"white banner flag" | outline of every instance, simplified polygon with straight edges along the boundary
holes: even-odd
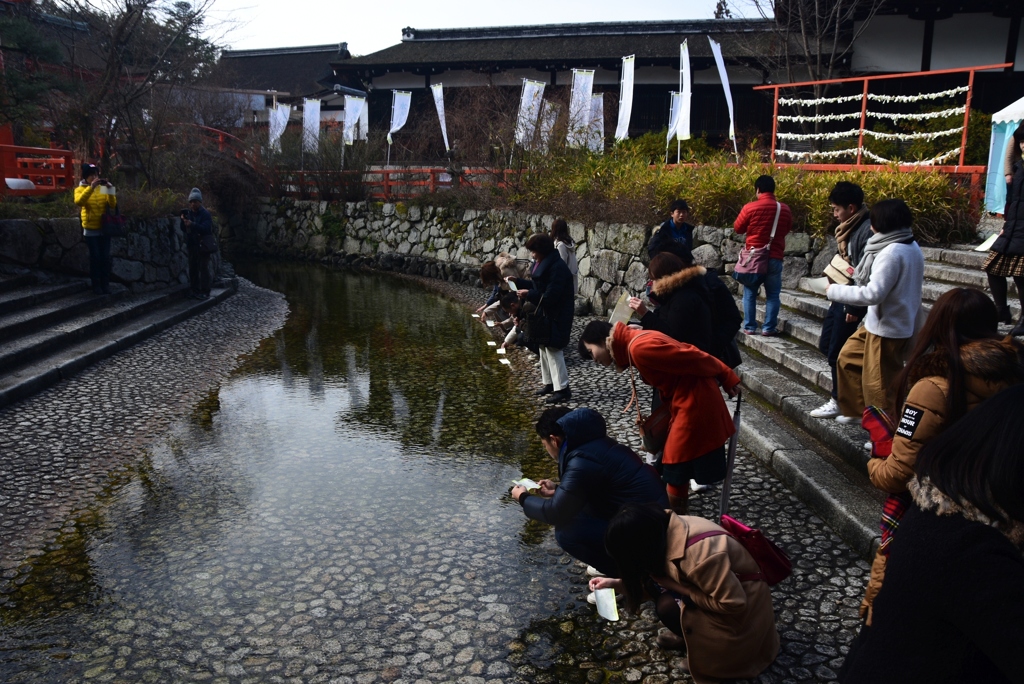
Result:
[[[567,139],[567,146],[578,148],[587,145],[592,104],[592,95],[594,76],[594,70],[585,70],[573,69],[573,82],[569,108],[569,117]]]
[[[601,154],[604,150],[604,137],[605,133],[604,118],[604,106],[603,93],[592,94],[591,103],[591,115],[588,130],[588,148],[592,151]]]
[[[290,115],[291,109],[290,105],[285,105],[278,103],[276,106],[268,111],[268,131],[269,135],[268,146],[271,150],[281,152],[280,140],[287,126]]]
[[[539,129],[539,142],[540,148],[543,152],[547,152],[559,114],[560,108],[558,104],[545,100],[542,104],[540,116]]]
[[[355,137],[355,130],[360,120],[365,103],[365,98],[345,95],[345,103],[344,107],[345,117],[343,131],[343,137],[345,144],[350,145],[354,143]]]
[[[320,115],[321,103],[319,99],[305,99],[303,106],[303,151],[314,153],[318,151],[319,144],[320,122]]]
[[[393,144],[392,134],[399,131],[407,122],[411,104],[411,92],[407,91],[393,91],[393,102],[390,128],[387,137],[387,141],[389,145]]]
[[[620,83],[620,93],[618,119],[615,134],[616,141],[627,139],[632,107],[634,77],[635,55],[622,58],[622,77]]]
[[[681,89],[681,102],[677,132],[677,140],[691,140],[691,101],[692,93],[691,76],[688,44],[685,40],[681,45]]]
[[[365,102],[361,110],[358,124],[357,139],[365,142],[368,138],[368,102]]]
[[[681,93],[670,90],[670,107],[668,129],[668,133],[666,141],[666,148],[674,138],[676,138],[679,125],[681,110],[681,101],[682,103]]]
[[[727,103],[730,121],[729,134],[730,139],[734,141],[734,152],[736,149],[733,102],[728,77],[721,50],[721,45],[708,37],[722,83]]]
[[[446,122],[444,108],[443,89],[443,85],[439,83],[431,86],[433,96],[443,136],[446,152],[450,151],[446,126]]]
[[[520,106],[516,125],[515,138],[516,144],[528,149],[532,146],[537,130],[537,124],[540,113],[545,84],[541,82],[523,79],[523,85]]]

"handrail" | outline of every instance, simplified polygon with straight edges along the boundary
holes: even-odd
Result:
[[[68,190],[74,186],[74,166],[73,153],[68,150],[12,145],[0,145],[0,193],[15,196],[39,196]],[[13,190],[8,188],[4,179],[8,178],[30,180],[36,187],[28,190]]]

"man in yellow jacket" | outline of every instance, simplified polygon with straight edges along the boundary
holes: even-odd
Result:
[[[90,275],[94,294],[109,294],[110,260],[110,237],[102,234],[102,218],[107,209],[116,207],[116,198],[114,186],[108,181],[100,179],[98,167],[92,164],[82,164],[82,180],[74,192],[74,203],[81,208],[80,214],[84,238],[89,250],[90,260]]]

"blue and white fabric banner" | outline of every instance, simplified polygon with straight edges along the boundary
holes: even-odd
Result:
[[[303,108],[303,151],[314,153],[319,150],[320,117],[321,101],[318,99],[304,99]]]
[[[587,145],[589,138],[589,127],[591,114],[593,107],[592,101],[594,74],[594,70],[587,70],[573,69],[573,82],[569,107],[569,116],[567,136],[567,145],[576,149]]]
[[[604,126],[604,104],[603,93],[592,94],[591,101],[591,112],[588,133],[587,146],[591,151],[599,154],[603,154],[604,148],[605,124]]]
[[[680,57],[681,65],[681,85],[680,89],[681,101],[677,130],[677,140],[691,140],[691,107],[692,87],[688,43],[685,39],[681,46],[681,53]]]
[[[616,141],[627,139],[632,107],[634,84],[635,55],[622,58],[622,76],[620,82],[620,93],[618,117],[615,134]]]
[[[391,123],[387,137],[387,141],[389,145],[393,144],[392,134],[398,132],[407,122],[411,104],[411,91],[399,91],[395,90],[393,93],[393,99],[391,119]]]
[[[360,121],[365,104],[365,98],[348,95],[345,95],[345,102],[344,106],[345,116],[343,131],[343,138],[346,145],[352,145],[355,140],[355,130]]]
[[[279,103],[268,111],[268,146],[272,151],[281,152],[280,140],[287,126],[291,111],[290,105],[284,105]]]
[[[515,143],[521,147],[528,149],[532,147],[537,131],[538,118],[540,114],[545,86],[542,82],[530,80],[524,78],[520,104],[515,133]]]
[[[734,110],[730,87],[726,68],[722,54],[720,44],[716,42],[709,37],[710,44],[723,87],[727,103],[730,121],[729,136],[734,143],[734,151],[735,149],[735,144]]]
[[[560,110],[560,106],[547,100],[543,100],[541,109],[539,125],[539,147],[542,152],[547,152],[551,141]]]
[[[360,113],[356,138],[359,140],[364,141],[368,140],[368,102],[365,101]]]
[[[443,90],[443,84],[439,83],[431,86],[431,89],[435,104],[443,137],[446,152],[450,152],[450,148],[448,140],[444,107]]]
[[[666,149],[671,141],[676,138],[679,126],[681,111],[682,95],[680,92],[670,91],[670,107],[668,129],[668,133],[666,141]]]

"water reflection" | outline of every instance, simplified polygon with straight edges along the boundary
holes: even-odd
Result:
[[[526,524],[519,508],[502,495],[520,471],[534,478],[553,476],[554,467],[531,435],[531,412],[525,411],[509,374],[486,344],[487,332],[460,307],[403,282],[303,266],[241,263],[238,270],[258,283],[287,293],[291,313],[286,325],[243,361],[237,373],[195,407],[189,418],[148,453],[94,509],[23,570],[16,591],[0,608],[0,681],[63,681],[83,678],[131,682],[206,679],[336,678],[369,671],[387,679],[435,674],[502,676],[510,641],[535,618],[562,610],[569,601],[561,557],[547,528]]]

